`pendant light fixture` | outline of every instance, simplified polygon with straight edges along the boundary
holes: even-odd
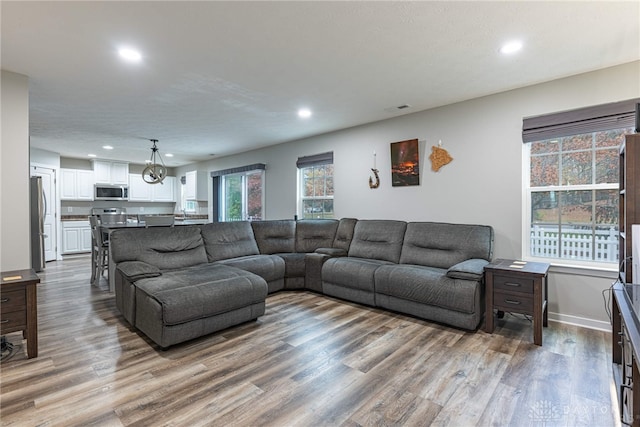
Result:
[[[149,184],[155,184],[162,183],[167,173],[167,169],[163,161],[156,144],[159,141],[156,139],[150,139],[153,144],[151,149],[152,153],[149,163],[145,168],[142,173],[142,177],[145,182]]]

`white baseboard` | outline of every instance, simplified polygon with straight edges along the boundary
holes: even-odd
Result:
[[[598,330],[607,332],[611,332],[612,327],[609,321],[604,321],[558,313],[548,312],[548,319],[549,321],[573,325],[582,327],[590,329]]]

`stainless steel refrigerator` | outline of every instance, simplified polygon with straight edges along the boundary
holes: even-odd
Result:
[[[31,241],[31,264],[33,269],[37,272],[41,271],[45,268],[44,245],[44,218],[46,210],[46,198],[43,190],[42,179],[40,176],[32,176],[30,179],[30,219]]]

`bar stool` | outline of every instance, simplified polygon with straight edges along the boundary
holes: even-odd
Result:
[[[107,278],[108,280],[109,250],[108,241],[104,240],[104,236],[100,229],[100,223],[97,216],[91,215],[89,218],[91,227],[92,239],[92,266],[91,283],[94,284],[107,270]]]
[[[175,218],[173,215],[149,215],[145,217],[145,227],[162,226],[174,226]]]

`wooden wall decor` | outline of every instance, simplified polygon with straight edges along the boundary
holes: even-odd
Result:
[[[439,171],[441,167],[451,162],[453,159],[447,151],[447,150],[441,147],[441,141],[438,146],[432,146],[432,152],[429,157],[432,163],[432,168],[431,166],[432,171],[437,172]]]
[[[378,188],[380,184],[379,171],[376,167],[376,153],[374,150],[373,154],[374,160],[374,167],[370,170],[374,173],[375,179],[375,183],[371,175],[369,178],[369,185],[370,189],[374,189]]]

